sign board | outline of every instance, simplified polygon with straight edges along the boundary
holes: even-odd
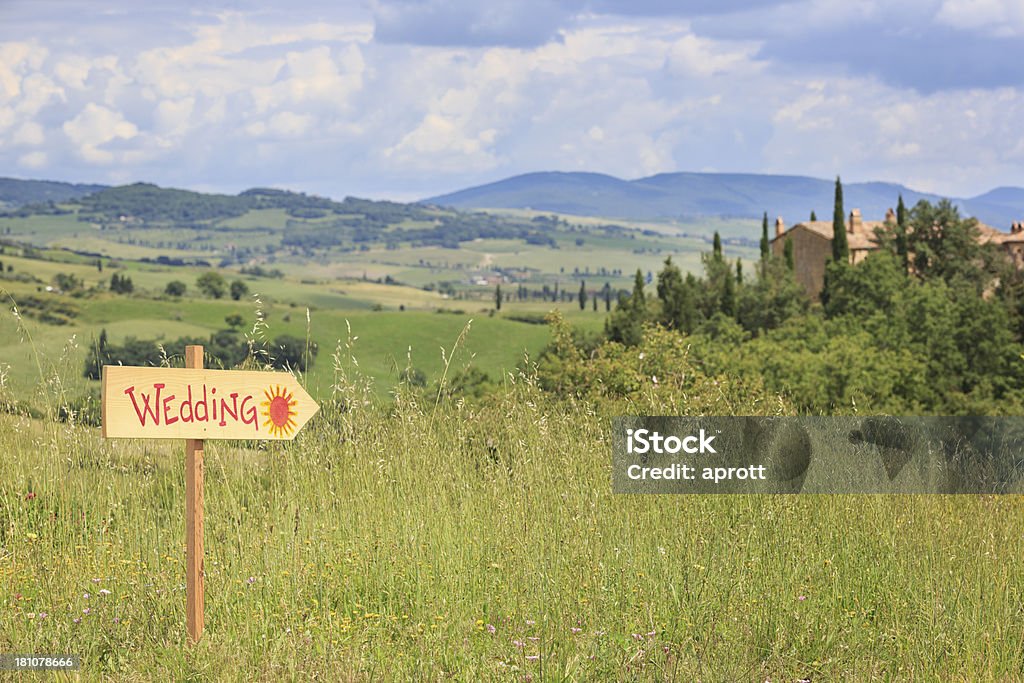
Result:
[[[120,366],[104,366],[102,370],[102,434],[104,438],[168,438],[185,439],[186,614],[186,627],[190,643],[198,643],[204,631],[205,578],[204,563],[204,441],[210,439],[291,440],[320,408],[289,373],[248,371],[221,371],[204,369],[204,351],[201,345],[188,345],[185,350],[185,369]]]
[[[104,366],[102,372],[102,428],[104,438],[231,439],[290,440],[320,408],[289,372],[234,371],[120,366]]]

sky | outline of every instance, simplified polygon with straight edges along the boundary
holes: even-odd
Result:
[[[1024,186],[1024,0],[594,0],[487,2],[476,0],[400,0],[259,2],[0,0],[0,176],[119,184],[139,181],[210,191],[236,192],[255,186],[279,187],[339,198],[347,195],[412,200],[537,170],[590,171],[631,179],[671,171],[778,173],[898,182],[922,191],[965,197],[1006,185]]]

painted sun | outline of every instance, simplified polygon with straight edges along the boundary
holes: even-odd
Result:
[[[292,395],[286,388],[278,385],[264,391],[266,398],[261,404],[263,410],[264,426],[268,428],[271,435],[276,438],[285,438],[290,436],[295,432],[296,424],[293,418],[298,414],[294,409],[297,404]]]

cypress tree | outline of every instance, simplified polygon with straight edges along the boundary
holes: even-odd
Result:
[[[502,294],[500,284],[497,284],[495,292],[495,302],[496,310],[500,310],[502,302]]]
[[[793,243],[791,239],[786,239],[784,246],[784,257],[787,268],[792,272],[795,268],[794,254],[793,247]]]
[[[810,214],[810,218],[809,220],[813,222],[817,221],[817,219],[816,214],[814,210],[811,210]]]
[[[587,296],[585,288],[585,281],[581,281],[581,285],[578,296],[579,305],[581,311],[586,309],[585,308],[587,300]]]
[[[736,289],[735,282],[732,277],[726,276],[724,281],[721,300],[721,312],[730,317],[735,317],[736,311]]]
[[[762,223],[762,233],[760,245],[761,260],[767,260],[769,256],[769,236],[768,217],[767,212],[764,211]]]
[[[738,258],[736,262],[736,281],[737,285],[742,285],[743,281],[742,265],[742,261]]]
[[[896,240],[896,250],[906,272],[909,266],[909,253],[906,226],[907,216],[907,212],[901,193],[898,199],[896,214],[897,219]]]
[[[715,231],[713,238],[713,254],[715,259],[721,260],[722,256],[722,248],[721,239],[718,231]]]
[[[598,297],[596,293],[596,291],[592,297],[592,308],[594,312],[597,312],[598,308]]]
[[[833,221],[832,257],[834,262],[845,264],[849,263],[849,248],[845,222],[845,215],[843,203],[843,193],[840,178],[837,176],[835,188],[835,201]]]
[[[644,292],[644,277],[640,268],[638,268],[635,276],[633,292],[631,300],[633,310],[639,312],[644,312],[646,309],[646,304]]]

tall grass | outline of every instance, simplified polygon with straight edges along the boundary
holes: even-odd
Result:
[[[477,405],[400,386],[391,402],[381,403],[351,363],[356,341],[350,336],[336,351],[334,393],[294,443],[206,443],[206,632],[199,646],[188,646],[184,626],[184,495],[182,443],[154,441],[102,441],[95,429],[7,413],[0,420],[0,652],[78,653],[86,680],[634,680],[1024,680],[1024,510],[1020,497],[744,496],[612,496],[608,419],[583,402],[553,402],[526,374],[508,375],[501,391]]]

